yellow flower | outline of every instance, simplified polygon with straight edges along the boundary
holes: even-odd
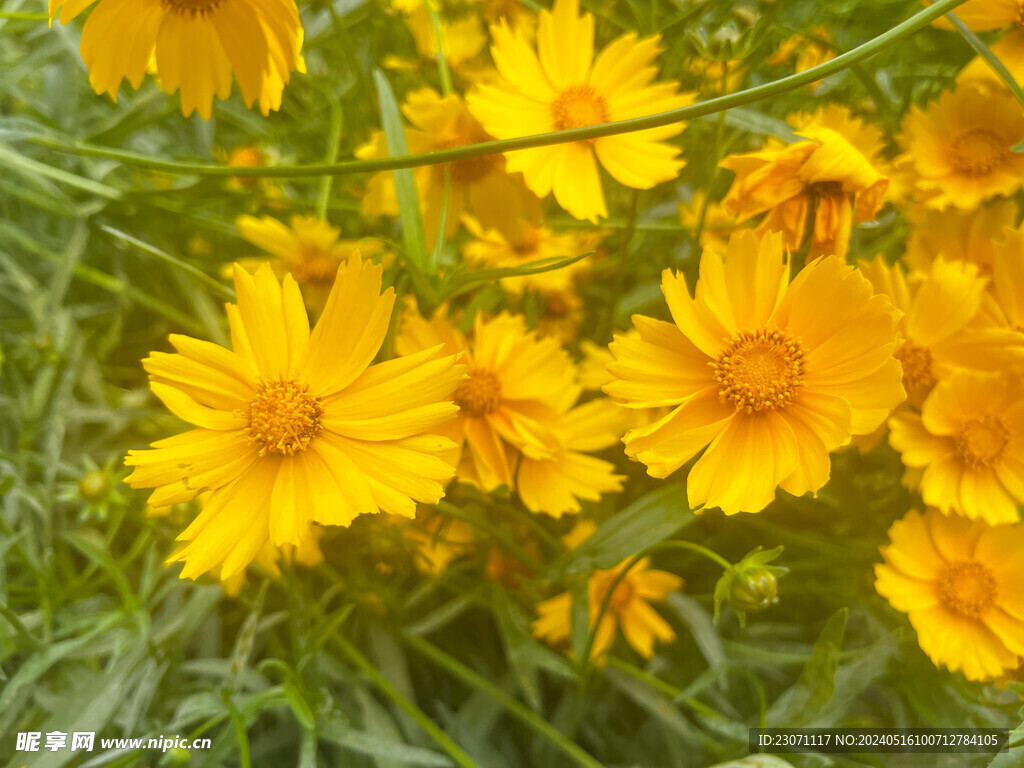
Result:
[[[1020,335],[1000,328],[983,327],[978,315],[985,292],[986,279],[980,276],[975,265],[964,262],[947,262],[942,259],[935,260],[928,275],[922,280],[909,283],[898,266],[888,266],[878,256],[873,262],[860,264],[861,273],[873,284],[875,292],[886,295],[903,314],[898,329],[902,343],[895,355],[902,363],[904,388],[908,391],[908,404],[919,406],[937,382],[958,370],[999,371],[1013,360],[1021,360],[1024,349]]]
[[[297,283],[288,275],[280,284],[267,264],[251,275],[239,267],[234,270],[238,305],[227,305],[233,351],[179,334],[169,337],[178,354],[154,353],[144,361],[153,392],[176,414],[197,428],[153,444],[153,450],[129,451],[125,464],[136,468],[126,481],[134,488],[156,487],[148,502],[155,506],[180,503],[207,489],[212,492],[200,515],[178,538],[186,543],[168,561],[184,561],[183,579],[217,569],[222,580],[243,570],[266,543],[299,545],[309,537],[311,523],[348,526],[357,515],[381,511],[413,517],[416,501],[435,502],[443,496],[443,484],[454,474],[453,465],[439,456],[454,446],[433,430],[457,412],[450,398],[464,376],[464,368],[435,348],[415,355],[372,365],[387,332],[394,300],[392,288],[381,294],[381,268],[354,257],[341,268],[321,319],[311,333]]]
[[[277,275],[291,274],[304,290],[303,297],[309,307],[318,311],[324,307],[340,265],[359,255],[372,256],[380,250],[381,243],[372,241],[344,241],[339,239],[340,230],[313,216],[292,215],[289,226],[270,216],[255,217],[244,215],[236,219],[241,236],[247,241],[261,248],[275,257],[271,265]],[[240,262],[244,268],[257,267],[261,260],[252,259]]]
[[[434,509],[422,508],[418,511],[415,522],[405,523],[403,532],[405,537],[417,545],[417,557],[413,560],[417,568],[426,574],[437,575],[445,571],[453,561],[469,552],[476,541],[476,536],[471,526],[462,520],[446,516]]]
[[[214,94],[224,100],[230,96],[233,73],[248,107],[257,99],[264,114],[279,107],[281,92],[289,80],[291,72],[300,67],[303,32],[294,0],[142,0],[130,9],[115,0],[101,0],[84,25],[80,50],[96,94],[108,93],[115,101],[123,79],[128,79],[134,88],[140,88],[151,58],[157,66],[160,88],[171,94],[181,89],[181,107],[185,117],[197,110],[204,120],[211,117]],[[60,11],[60,23],[68,23],[97,0],[48,0],[51,26]]]
[[[690,471],[687,483],[690,508],[721,507],[727,514],[760,511],[774,499],[777,486],[795,495],[818,491],[830,477],[830,452],[850,442],[851,435],[872,433],[904,397],[900,365],[894,357],[897,313],[886,296],[872,296],[872,285],[839,257],[818,258],[792,280],[779,233],[759,237],[746,230],[733,236],[724,259],[710,248],[703,253],[695,298],[691,298],[682,276],[665,270],[662,286],[674,324],[634,315],[639,340],[618,336],[610,348],[617,361],[608,367],[617,380],[604,388],[618,402],[633,408],[672,407],[672,412],[652,425],[625,434],[626,454],[644,463],[653,477],[666,477],[707,448]]]
[[[743,59],[722,60],[710,58],[692,58],[687,61],[686,67],[691,74],[700,80],[700,95],[710,97],[733,92],[739,89],[747,73],[748,69]]]
[[[507,232],[515,232],[522,219],[531,218],[539,208],[537,200],[524,188],[521,177],[506,175],[504,159],[496,155],[458,161],[447,165],[426,166],[413,170],[423,215],[428,247],[433,247],[443,206],[446,174],[450,171],[451,179],[446,236],[451,237],[457,232],[464,211],[468,211],[486,227],[495,227]],[[459,95],[442,96],[430,88],[424,88],[410,94],[401,110],[414,127],[406,130],[408,151],[415,154],[453,148],[493,140],[470,114]],[[363,200],[363,215],[396,217],[399,213],[393,174],[385,171],[372,177]],[[356,150],[357,157],[364,159],[388,156],[384,133],[376,132],[369,143]]]
[[[473,238],[462,247],[467,261],[493,268],[520,268],[535,262],[548,260],[555,262],[583,255],[595,249],[604,234],[580,230],[558,233],[545,226],[524,221],[521,225],[519,236],[513,239],[495,228],[485,229],[476,219],[466,216],[463,223]],[[583,259],[565,267],[529,275],[500,278],[501,286],[512,293],[521,294],[527,290],[551,293],[573,289],[575,277],[587,270],[590,259]]]
[[[1018,505],[1024,503],[1024,405],[1015,386],[1001,376],[959,372],[938,384],[924,402],[920,415],[907,411],[890,418],[890,445],[900,453],[903,463],[909,468],[923,468],[920,490],[925,503],[947,513],[955,513],[994,524],[1020,521]]]
[[[886,562],[875,565],[876,589],[894,608],[907,614],[918,636],[919,644],[935,665],[962,672],[970,680],[985,681],[1017,668],[1020,656],[1024,656],[1024,570],[1024,525],[991,526],[958,518],[949,518],[932,509],[922,515],[913,510],[889,529],[890,545],[880,548]]]
[[[992,284],[992,293],[990,301],[983,307],[983,311],[995,326],[1014,331],[1019,334],[1024,334],[1024,225],[1015,229],[1005,229],[1003,238],[993,245]],[[1006,359],[1007,366],[1020,363],[1019,359],[1012,362]]]
[[[677,82],[651,83],[658,71],[651,63],[660,51],[658,35],[641,39],[631,32],[617,38],[594,59],[594,19],[590,13],[579,16],[577,0],[556,0],[552,10],[539,12],[536,51],[520,31],[514,31],[505,23],[492,27],[492,53],[501,78],[497,83],[480,85],[468,98],[471,111],[491,135],[501,139],[605,123],[676,109],[692,103],[692,94],[679,94]],[[684,162],[678,158],[678,148],[663,141],[681,132],[683,126],[678,123],[655,129],[507,153],[509,171],[521,171],[529,188],[541,198],[552,192],[559,204],[574,217],[596,222],[598,217],[608,215],[596,158],[615,179],[629,187],[644,189],[675,178]]]
[[[766,59],[766,63],[773,66],[777,66],[787,63],[795,57],[796,61],[795,71],[799,73],[805,71],[835,58],[835,52],[831,45],[832,36],[829,30],[823,27],[816,27],[811,32],[811,36],[800,34],[793,35],[783,41],[775,53]],[[821,82],[815,82],[807,85],[808,90],[814,92]]]
[[[297,546],[286,543],[276,548],[269,540],[256,555],[253,562],[264,573],[275,578],[280,578],[281,572],[278,564],[283,557],[292,559],[296,564],[312,569],[324,561],[320,543],[325,531],[324,527],[313,525],[310,537]],[[237,596],[247,581],[245,568],[234,575],[221,581],[221,586],[225,593],[231,596]]]
[[[564,514],[581,512],[579,499],[598,501],[604,493],[621,491],[625,476],[614,474],[614,464],[586,454],[607,448],[617,443],[622,435],[628,415],[622,408],[601,397],[583,404],[560,416],[553,426],[561,442],[553,456],[541,458],[523,455],[516,478],[516,487],[523,504],[533,512],[544,512],[558,518]]]
[[[905,119],[898,139],[906,151],[897,161],[910,165],[916,177],[916,185],[927,197],[925,204],[930,208],[944,209],[950,206],[968,210],[997,195],[1009,196],[1018,191],[1024,178],[1024,155],[1011,151],[1024,137],[1024,110],[1007,89],[991,89],[972,83],[965,83],[953,91],[946,92],[924,109],[913,107]]]
[[[553,424],[574,405],[579,394],[573,363],[555,339],[538,339],[534,332],[528,332],[521,317],[502,314],[490,320],[477,316],[471,341],[445,319],[443,308],[428,321],[414,310],[404,313],[397,348],[406,355],[444,343],[446,354],[459,354],[468,367],[469,378],[460,385],[453,396],[460,409],[450,433],[457,444],[465,443],[468,451],[458,470],[458,478],[476,485],[486,492],[503,485],[514,488],[514,477],[519,454],[542,459],[554,458],[562,446]]]
[[[813,220],[811,224],[811,256],[834,255],[845,257],[853,224],[873,220],[882,206],[888,181],[848,138],[834,130],[817,124],[808,124],[797,134],[806,140],[787,145],[772,140],[765,150],[727,157],[719,165],[735,172],[736,176],[723,202],[724,207],[741,223],[754,216],[768,212],[757,228],[758,233],[773,231],[783,232],[785,247],[796,250],[804,241],[809,220]]]
[[[989,32],[1009,28],[1009,32],[1000,39],[989,45],[991,51],[1007,69],[1018,83],[1024,75],[1024,10],[1018,0],[968,0],[955,9],[956,16],[969,28],[975,31]],[[978,55],[958,75],[958,83],[971,81],[988,83],[1002,88],[1004,84],[984,59]],[[956,29],[944,15],[932,23],[937,27],[951,30]]]
[[[977,265],[981,274],[986,275],[991,273],[993,257],[993,244],[1004,228],[1014,226],[1017,218],[1017,203],[1012,200],[998,200],[989,204],[964,211],[949,209],[941,211],[926,208],[919,216],[907,215],[913,225],[903,260],[913,271],[928,273],[934,260],[940,256],[948,261],[964,261]]]
[[[444,48],[446,61],[453,70],[458,70],[482,51],[487,43],[487,37],[480,18],[474,14],[453,20],[441,19],[441,37]],[[417,52],[422,59],[436,60],[438,51],[437,40],[429,12],[421,2],[417,8],[410,11],[406,17],[406,23],[413,37]],[[383,61],[384,66],[390,69],[415,69],[419,67],[419,62],[405,60],[395,55],[387,55]]]
[[[607,609],[598,625],[598,616],[603,602],[615,579],[630,561],[625,560],[613,569],[595,571],[588,580],[588,603],[591,630],[597,626],[591,653],[592,658],[599,658],[609,649],[619,628],[631,647],[644,658],[653,658],[655,642],[667,643],[675,640],[676,636],[669,624],[650,606],[649,602],[664,600],[668,594],[682,588],[683,580],[676,575],[663,571],[649,569],[650,559],[645,556],[626,575],[612,593]],[[532,629],[535,637],[556,645],[564,643],[570,638],[572,599],[570,591],[540,603],[537,607],[539,618],[534,621]]]

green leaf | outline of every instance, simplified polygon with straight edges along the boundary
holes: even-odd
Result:
[[[848,617],[848,608],[842,608],[830,617],[815,644],[811,657],[797,682],[783,693],[770,707],[767,714],[768,727],[800,727],[812,722],[814,718],[833,696],[837,669]]]
[[[300,724],[307,730],[315,728],[315,717],[310,707],[294,683],[288,682],[283,687],[284,693],[292,710]]]
[[[425,235],[417,189],[411,169],[399,169],[393,171],[399,208],[404,243],[407,256],[414,266],[421,272],[429,274],[430,265],[428,262]],[[408,154],[401,114],[393,92],[385,75],[379,70],[374,70],[374,77],[380,105],[382,126],[385,134],[388,151],[390,156],[402,156]]]
[[[428,768],[448,768],[454,764],[445,756],[430,750],[376,737],[364,731],[352,729],[328,720],[319,720],[317,727],[317,732],[321,738],[354,752],[403,765],[424,766]]]
[[[673,483],[661,487],[645,495],[602,524],[594,534],[576,549],[568,552],[556,560],[547,570],[552,577],[588,573],[594,569],[610,569],[625,559],[672,536],[694,521],[695,517],[687,505],[685,484]]]

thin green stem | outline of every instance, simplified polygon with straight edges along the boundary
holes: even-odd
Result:
[[[1002,62],[976,34],[965,25],[963,21],[951,11],[947,17],[960,34],[978,55],[982,57],[988,65],[1009,89],[1017,100],[1024,106],[1024,92],[1013,76]]]
[[[684,691],[642,669],[615,657],[609,657],[608,664],[613,667],[647,684],[673,701],[680,703],[702,716],[718,718],[725,720],[730,720],[724,714],[692,697],[683,697]]]
[[[343,123],[343,114],[340,103],[336,100],[331,100],[330,122],[328,144],[325,162],[329,164],[335,163],[337,159]],[[317,219],[326,220],[329,203],[334,176],[328,174],[321,181],[316,211]]]
[[[341,635],[335,635],[333,639],[335,646],[357,667],[371,680],[378,689],[416,722],[447,754],[460,768],[482,768],[422,711],[387,680],[356,647]]]
[[[15,630],[18,636],[22,638],[32,649],[37,649],[41,647],[42,643],[32,635],[21,621],[17,614],[13,611],[4,603],[0,603],[0,616],[3,616],[11,625]]]
[[[478,529],[492,538],[508,550],[534,571],[539,571],[543,568],[542,564],[528,554],[517,544],[504,535],[493,526],[473,515],[467,513],[461,509],[449,503],[442,500],[435,505],[440,512],[461,520]]]
[[[455,676],[501,705],[512,715],[549,741],[582,768],[605,768],[595,758],[530,709],[487,680],[421,637],[403,632],[402,639],[409,647],[425,656]]]
[[[444,48],[444,37],[441,19],[438,11],[429,0],[425,0],[424,5],[430,17],[436,45],[437,52],[436,56],[438,72],[442,94],[446,96],[452,94],[454,90],[451,73]]]
[[[757,102],[817,81],[841,71],[897,43],[963,3],[966,0],[939,0],[888,31],[853,49],[817,66],[766,84],[700,102],[684,108],[642,117],[536,135],[486,142],[420,154],[345,161],[341,163],[241,168],[215,164],[169,161],[147,155],[80,144],[71,146],[43,137],[31,139],[35,144],[70,153],[114,159],[126,164],[182,175],[294,178],[327,175],[347,175],[441,164],[522,149],[560,144],[644,130],[669,125]]]

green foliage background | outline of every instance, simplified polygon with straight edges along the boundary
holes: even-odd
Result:
[[[251,580],[238,599],[211,582],[185,582],[163,564],[182,520],[145,517],[144,495],[121,486],[123,453],[181,428],[149,395],[139,360],[177,331],[225,343],[220,303],[231,296],[219,277],[222,265],[255,252],[238,237],[233,218],[255,209],[254,197],[213,177],[157,174],[107,158],[62,151],[81,142],[168,159],[215,162],[215,149],[255,143],[271,149],[279,166],[345,159],[381,125],[378,68],[385,53],[415,54],[407,29],[378,2],[301,2],[308,75],[294,77],[280,112],[265,119],[233,100],[217,104],[212,122],[182,118],[176,101],[149,83],[113,103],[92,93],[77,50],[80,24],[48,29],[39,2],[7,0],[0,13],[0,765],[373,766],[703,766],[743,757],[749,725],[1014,726],[1021,720],[1014,691],[971,685],[930,665],[907,622],[873,593],[872,568],[888,527],[914,500],[900,488],[900,462],[888,448],[834,456],[833,479],[817,500],[782,498],[763,514],[734,517],[688,512],[682,484],[651,480],[614,449],[607,453],[630,478],[626,491],[589,510],[606,526],[590,545],[566,554],[557,539],[571,521],[530,520],[543,527],[541,567],[515,591],[482,579],[484,550],[431,579],[414,570],[409,542],[359,522],[324,539],[325,564],[312,571],[286,568],[281,580]],[[926,28],[889,50],[827,79],[813,94],[803,88],[692,122],[680,139],[690,163],[676,182],[640,194],[609,184],[610,235],[601,278],[584,284],[589,337],[604,345],[634,312],[659,313],[661,269],[697,270],[693,233],[677,223],[676,206],[700,189],[720,197],[730,181],[716,164],[724,154],[756,148],[792,112],[835,100],[866,114],[891,136],[906,108],[949,86],[971,49],[955,34]],[[686,592],[661,608],[680,638],[647,663],[620,644],[607,666],[578,665],[530,639],[534,603],[665,539],[696,541],[735,562],[756,546],[785,546],[779,605],[740,624],[730,608],[712,623],[712,592],[722,569],[691,552],[665,546],[654,555],[656,565],[686,577]],[[840,51],[876,37],[921,8],[911,0],[784,0],[740,3],[628,0],[584,3],[598,18],[598,41],[606,42],[625,29],[665,35],[662,75],[698,88],[687,62],[700,55],[747,62],[747,88],[790,73],[763,62],[786,35],[826,26]],[[401,256],[386,278],[429,301],[396,221],[363,222],[357,213],[365,176],[280,180],[285,211],[311,213],[320,205],[348,237],[384,237]],[[102,736],[207,735],[214,741],[208,753],[14,753],[16,731],[96,731]],[[446,499],[515,557],[515,529],[525,516],[512,501],[456,489]],[[888,208],[876,223],[857,229],[852,255],[898,257],[907,232],[903,221]],[[904,757],[787,757],[793,765],[989,766],[989,756]],[[428,65],[411,74],[385,76],[398,99],[437,75]],[[478,310],[502,306],[498,288],[486,285],[460,298]],[[109,491],[86,500],[78,481],[96,469],[110,481]],[[1024,765],[1019,748],[990,762],[993,768]],[[449,243],[439,262],[456,270],[457,252]],[[201,254],[188,244],[199,234],[211,247]],[[555,212],[553,223],[580,226]]]

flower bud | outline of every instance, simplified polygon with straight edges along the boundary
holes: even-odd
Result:
[[[110,490],[110,483],[106,474],[98,470],[93,470],[82,476],[78,485],[78,491],[81,497],[87,501],[92,502],[100,501],[105,498]]]
[[[747,613],[757,613],[766,609],[778,601],[778,584],[776,576],[769,569],[761,567],[749,570],[735,577],[732,581],[728,597],[728,601],[731,607],[738,612]]]

